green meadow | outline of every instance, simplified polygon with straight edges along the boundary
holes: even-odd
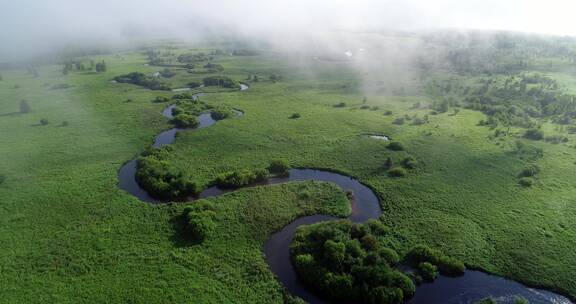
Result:
[[[223,75],[250,85],[250,90],[240,91],[205,87],[191,92],[209,92],[200,101],[213,106],[225,105],[245,112],[241,118],[223,120],[208,128],[180,133],[167,160],[171,168],[187,173],[200,187],[207,187],[219,174],[231,171],[266,167],[273,159],[287,159],[292,167],[329,169],[352,176],[374,189],[382,202],[382,222],[404,237],[401,251],[422,243],[463,261],[468,268],[479,269],[576,298],[576,208],[574,204],[576,176],[575,136],[548,118],[537,119],[545,134],[566,137],[567,141],[559,143],[523,138],[526,127],[506,126],[507,134],[494,137],[495,128],[478,124],[487,115],[479,110],[453,105],[446,112],[429,113],[440,97],[424,92],[396,94],[364,93],[361,87],[364,76],[347,61],[308,60],[297,65],[290,64],[290,56],[264,50],[248,56],[217,54],[209,61],[221,65],[225,70],[188,72],[175,60],[180,54],[213,51],[181,45],[167,54],[174,77],[161,80],[177,89],[212,75]],[[149,65],[145,52],[135,51],[79,58],[106,62],[106,72],[71,71],[64,76],[61,63],[36,66],[37,78],[22,68],[0,71],[0,174],[6,178],[0,185],[0,294],[2,303],[280,303],[289,298],[268,268],[261,249],[268,236],[299,216],[323,213],[344,217],[351,212],[344,192],[330,183],[302,182],[242,189],[210,200],[216,205],[215,230],[201,245],[186,241],[181,213],[189,203],[146,204],[118,188],[117,173],[121,166],[145,150],[159,132],[172,126],[160,113],[169,103],[152,103],[157,96],[171,97],[175,92],[150,90],[136,85],[110,82],[116,76],[137,71],[149,75],[165,67]],[[526,69],[556,79],[568,92],[576,91],[572,70],[559,68],[566,62],[559,58],[558,67],[543,59]],[[385,164],[389,157],[394,168],[411,156],[417,164],[402,177],[391,177]],[[432,72],[425,81],[453,76],[463,83],[476,83],[478,78],[440,70]],[[541,168],[529,187],[520,186],[518,174],[529,164]],[[404,146],[404,151],[389,150],[387,141],[370,138],[368,134],[383,134]],[[519,142],[533,150],[543,151],[537,158],[518,150]],[[21,99],[31,107],[30,113],[19,113]],[[427,118],[424,123],[413,123],[414,117]],[[281,75],[281,80],[270,80],[270,75]],[[408,116],[401,125],[394,120]],[[59,84],[68,84],[69,88],[55,88]]]

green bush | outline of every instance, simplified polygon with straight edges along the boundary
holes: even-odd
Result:
[[[288,161],[283,159],[276,159],[271,161],[269,166],[268,167],[268,171],[273,174],[279,174],[283,175],[288,173],[288,171],[290,168]]]
[[[521,177],[532,177],[538,174],[540,171],[539,167],[536,165],[532,164],[522,169],[518,176]]]
[[[268,176],[268,171],[264,169],[256,169],[254,170],[242,170],[238,171],[228,172],[218,175],[214,183],[219,187],[224,188],[236,188],[244,186],[261,181],[265,180]]]
[[[151,101],[154,103],[165,103],[170,101],[170,99],[166,97],[160,96],[158,96]]]
[[[418,265],[418,271],[424,281],[430,282],[434,280],[438,275],[438,268],[434,265],[428,262],[423,262]]]
[[[20,113],[29,113],[31,111],[31,107],[30,106],[25,100],[21,100],[20,103],[19,108],[20,106]]]
[[[519,179],[519,184],[524,187],[530,187],[534,184],[534,180],[532,178],[528,177],[523,177]]]
[[[401,161],[403,167],[407,169],[415,169],[417,166],[417,161],[412,157],[407,157],[403,159],[402,162]]]
[[[193,239],[201,242],[204,241],[215,228],[215,224],[211,218],[216,214],[212,211],[203,211],[201,212],[192,212],[188,213],[187,218],[187,229]]]
[[[342,102],[335,104],[334,107],[339,108],[341,108],[346,107],[346,103],[345,102]]]
[[[465,271],[465,265],[460,261],[456,259],[448,257],[440,252],[441,251],[434,250],[424,245],[416,245],[408,252],[407,256],[407,260],[413,265],[419,265],[420,263],[427,262],[436,266],[437,266],[440,273],[447,276],[456,276],[463,275]]]
[[[407,175],[407,173],[405,169],[401,167],[393,167],[395,168],[391,168],[388,172],[388,175],[391,177],[403,177]]]
[[[40,124],[43,125],[48,125],[49,123],[49,122],[46,118],[42,118],[40,121]]]
[[[524,137],[528,139],[535,140],[542,140],[544,137],[543,131],[542,131],[538,129],[529,129],[531,130],[527,130],[524,134]]]
[[[240,88],[240,87],[239,83],[232,79],[228,77],[224,76],[210,76],[212,77],[207,77],[203,79],[203,84],[206,86],[220,86],[226,88]]]
[[[190,82],[186,85],[190,88],[193,89],[197,88],[201,86],[201,83],[197,82]]]
[[[392,123],[396,125],[403,125],[405,123],[405,119],[403,118],[396,118]]]
[[[394,113],[392,111],[388,110],[386,110],[383,114],[383,115],[388,116],[392,115]]]
[[[172,96],[172,99],[175,100],[192,100],[193,98],[193,96],[189,93],[180,93]]]
[[[402,151],[404,150],[404,146],[399,142],[390,142],[387,147],[389,150],[396,151]]]
[[[217,107],[219,108],[212,109],[210,113],[212,119],[217,120],[222,120],[231,117],[233,114],[231,110],[227,108],[221,107]]]
[[[197,117],[189,114],[182,113],[174,116],[174,117],[171,121],[176,127],[181,128],[194,128],[198,126],[199,125],[199,121]]]
[[[181,172],[171,168],[167,162],[163,160],[163,156],[170,148],[163,148],[145,152],[138,160],[137,165],[136,180],[151,196],[164,199],[181,198],[196,193],[198,189],[197,185]]]
[[[140,86],[145,87],[152,90],[170,90],[170,87],[154,78],[155,77],[148,76],[142,73],[138,72],[134,72],[132,73],[126,74],[115,77],[114,80],[120,83],[127,83],[134,84]]]
[[[0,185],[4,183],[6,179],[6,176],[2,174],[0,174]]]
[[[216,215],[213,204],[204,200],[200,200],[190,207],[185,208],[183,212],[185,223],[186,232],[188,233],[191,239],[197,242],[203,242],[214,230],[216,226],[214,219]]]
[[[302,116],[298,113],[294,113],[288,118],[293,119],[297,119],[301,117]]]

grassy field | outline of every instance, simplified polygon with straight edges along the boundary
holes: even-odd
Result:
[[[215,235],[200,245],[184,243],[178,219],[184,204],[153,206],[138,201],[117,188],[117,169],[150,145],[157,132],[170,126],[159,113],[165,105],[150,102],[156,96],[172,96],[171,92],[151,91],[134,85],[109,83],[114,76],[137,71],[151,73],[162,69],[145,65],[146,59],[139,53],[93,57],[107,62],[107,73],[73,72],[62,76],[62,65],[38,66],[39,78],[20,70],[2,71],[0,101],[0,173],[7,178],[0,186],[0,242],[5,252],[0,257],[0,302],[12,303],[175,302],[282,302],[283,291],[267,268],[260,249],[267,236],[300,215],[323,211],[344,216],[348,211],[344,194],[331,185],[319,183],[301,183],[249,189],[215,199],[219,208]],[[263,167],[278,156],[289,160],[292,166],[325,168],[350,174],[375,189],[383,202],[383,221],[406,237],[405,248],[417,243],[425,243],[464,261],[469,266],[525,282],[558,290],[576,299],[576,244],[574,172],[576,165],[573,143],[576,137],[567,133],[568,145],[525,141],[544,150],[544,156],[536,161],[542,170],[532,188],[519,187],[517,175],[528,162],[514,152],[516,136],[490,139],[493,130],[476,125],[485,115],[470,109],[430,116],[427,125],[393,124],[393,120],[406,114],[424,116],[430,109],[412,107],[413,103],[430,104],[429,96],[367,95],[367,104],[377,110],[361,109],[363,95],[358,87],[362,77],[345,62],[309,61],[305,68],[291,68],[279,55],[266,53],[259,56],[219,56],[213,61],[224,66],[224,74],[242,82],[248,75],[259,75],[262,81],[250,83],[249,91],[214,93],[201,98],[210,105],[226,104],[246,112],[242,118],[221,121],[212,127],[179,135],[169,162],[173,166],[191,173],[195,181],[205,186],[220,173],[243,168]],[[389,178],[383,165],[388,156],[396,166],[407,155],[418,159],[418,167],[403,178]],[[403,144],[406,151],[389,151],[386,142],[367,138],[365,133],[382,133]],[[174,88],[205,77],[175,69],[178,75],[170,82]],[[550,74],[567,85],[573,85],[573,76],[557,71]],[[24,98],[32,108],[31,113],[17,114],[19,101]],[[284,77],[278,82],[267,81],[267,76],[276,72]],[[51,89],[52,84],[72,84],[68,89]],[[38,125],[41,118],[48,119],[49,125]],[[300,119],[288,118],[294,113],[302,114]],[[332,107],[343,101],[347,107]],[[555,132],[551,125],[543,126],[550,132]]]

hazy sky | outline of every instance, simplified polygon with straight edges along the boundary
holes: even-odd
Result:
[[[336,29],[354,30],[375,29],[406,29],[410,30],[444,28],[469,29],[497,29],[565,35],[576,35],[576,1],[566,0],[528,1],[516,0],[293,0],[69,0],[0,0],[0,53],[33,51],[65,41],[83,38],[97,40],[105,37],[122,40],[126,34],[136,29],[146,31],[154,30],[171,35],[188,36],[202,31],[205,24],[256,33],[276,33],[290,31],[320,31]]]

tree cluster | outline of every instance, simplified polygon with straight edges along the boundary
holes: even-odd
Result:
[[[145,87],[152,90],[170,90],[169,86],[163,83],[152,77],[139,72],[132,72],[132,73],[121,75],[114,78],[114,80],[120,83],[127,83],[134,84],[140,86]]]
[[[151,195],[158,198],[169,199],[175,199],[184,197],[196,193],[198,189],[197,185],[191,181],[191,178],[175,168],[171,167],[166,160],[171,148],[168,146],[158,149],[153,149],[144,153],[137,161],[136,181]]]
[[[377,220],[372,220],[364,224],[354,224],[346,220],[322,223],[302,227],[297,231],[291,246],[291,257],[297,273],[301,280],[308,286],[329,300],[340,303],[401,303],[413,296],[415,289],[414,283],[408,276],[397,269],[400,258],[394,249],[385,246],[381,239],[391,234],[390,229]]]

